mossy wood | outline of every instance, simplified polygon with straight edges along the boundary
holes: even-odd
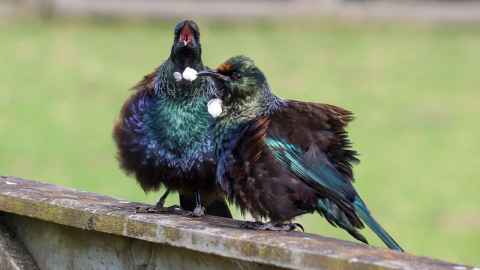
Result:
[[[114,266],[118,269],[188,269],[194,265],[199,269],[221,269],[225,267],[243,269],[437,269],[467,270],[474,268],[411,255],[310,234],[295,232],[263,232],[240,229],[240,221],[214,217],[192,218],[187,216],[181,211],[169,214],[135,214],[136,207],[144,205],[92,193],[79,191],[59,186],[11,177],[0,177],[0,222],[7,224],[10,230],[14,231],[32,255],[40,269],[46,269],[54,263],[67,265],[67,269],[108,269]],[[80,255],[70,256],[73,252]]]

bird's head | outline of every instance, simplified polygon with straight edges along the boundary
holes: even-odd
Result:
[[[194,21],[190,20],[183,20],[178,23],[175,27],[174,34],[174,39],[170,57],[177,67],[183,71],[185,67],[201,68],[201,53],[200,34],[198,25]]]
[[[260,94],[264,89],[266,85],[266,79],[263,73],[255,64],[253,60],[245,56],[236,56],[229,59],[222,64],[214,71],[202,71],[198,73],[198,76],[208,76],[214,78],[218,84],[222,98],[227,99],[232,102],[241,102],[253,96]]]
[[[229,59],[213,71],[200,71],[197,76],[207,76],[211,77],[216,81],[218,90],[219,100],[221,100],[222,110],[222,115],[230,115],[228,114],[252,116],[257,114],[267,106],[270,99],[273,95],[270,91],[266,78],[262,71],[256,66],[253,60],[245,56],[236,56]]]

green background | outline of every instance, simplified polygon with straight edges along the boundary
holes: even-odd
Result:
[[[377,218],[408,252],[469,264],[480,264],[480,130],[478,118],[480,111],[480,30],[470,27],[366,23],[360,24],[310,20],[224,23],[200,20],[205,64],[216,66],[231,55],[244,54],[252,57],[265,72],[274,91],[282,97],[330,103],[353,110],[357,117],[349,129],[355,147],[361,154],[362,163],[355,167],[357,179],[356,186]],[[154,202],[159,194],[145,195],[132,179],[124,175],[118,168],[111,131],[123,101],[131,94],[127,89],[167,58],[170,51],[174,22],[150,21],[55,21],[18,20],[0,22],[0,175],[14,175],[59,184],[137,201]],[[317,215],[310,215],[298,220],[306,226],[306,231],[351,240],[347,234],[330,226]],[[383,246],[372,234],[366,233],[373,244]],[[171,204],[177,196],[170,196]]]

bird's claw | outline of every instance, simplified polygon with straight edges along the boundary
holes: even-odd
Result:
[[[248,229],[256,230],[271,231],[294,231],[298,229],[302,230],[304,233],[304,228],[301,224],[297,223],[274,223],[268,222],[270,223],[254,222],[246,222],[241,225],[241,228]]]
[[[205,207],[201,206],[196,206],[193,211],[186,214],[187,216],[192,217],[201,217],[205,216]]]
[[[156,206],[152,207],[151,206],[145,207],[136,207],[135,212],[138,213],[170,213],[176,211],[174,210],[178,210],[182,209],[177,205],[173,205],[168,207],[159,206],[158,203]]]
[[[193,211],[192,213],[194,217],[201,217],[205,215],[205,208],[203,207],[196,207]]]
[[[258,230],[258,228],[265,224],[264,223],[257,221],[253,222],[249,221],[246,221],[241,224],[240,223],[240,228],[245,229]]]
[[[305,232],[303,225],[299,223],[292,223],[290,224],[294,226],[294,229],[292,230],[296,230],[297,227],[299,229],[303,232]]]

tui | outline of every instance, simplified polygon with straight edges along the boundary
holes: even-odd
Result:
[[[302,226],[296,223],[289,223],[293,218],[302,214],[316,211],[332,225],[342,228],[359,241],[368,242],[357,230],[364,227],[364,223],[374,231],[390,249],[403,250],[392,237],[375,221],[367,207],[352,185],[353,178],[352,167],[358,160],[345,131],[346,124],[353,119],[352,113],[339,107],[324,104],[281,99],[273,94],[262,71],[256,67],[252,60],[244,56],[238,56],[229,59],[215,71],[203,71],[197,74],[201,77],[213,77],[219,84],[218,97],[209,101],[208,111],[217,119],[211,128],[215,143],[217,163],[217,181],[229,199],[237,205],[243,213],[248,210],[256,220],[269,218],[270,222],[265,224],[258,222],[247,225],[248,228],[271,230],[292,230]]]
[[[174,41],[169,58],[156,69],[133,87],[134,93],[124,104],[119,119],[114,128],[113,136],[118,148],[118,158],[121,166],[127,174],[133,174],[144,191],[156,191],[163,185],[166,189],[155,207],[147,210],[151,211],[162,210],[165,199],[171,190],[178,191],[180,198],[181,209],[192,211],[194,216],[201,216],[207,214],[231,218],[231,214],[222,193],[217,186],[215,180],[215,165],[213,144],[208,132],[208,128],[212,119],[205,109],[208,100],[215,92],[214,80],[207,78],[201,78],[194,81],[183,80],[180,75],[185,69],[205,70],[201,57],[200,33],[197,24],[189,19],[177,23],[174,32]]]

